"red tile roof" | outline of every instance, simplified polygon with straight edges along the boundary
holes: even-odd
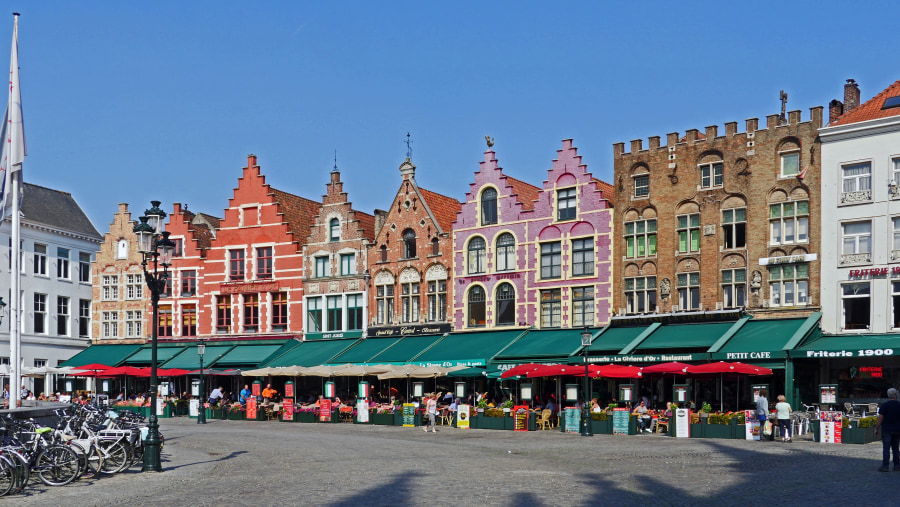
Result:
[[[512,187],[513,193],[518,196],[518,200],[522,205],[523,210],[534,210],[534,203],[538,198],[540,192],[540,188],[512,177],[506,176],[507,183]]]
[[[613,185],[612,185],[597,178],[593,178],[596,183],[597,181],[597,188],[602,191],[603,196],[608,202],[609,207],[613,207],[615,199],[615,191]]]
[[[374,216],[366,213],[354,210],[354,216],[359,222],[359,228],[363,230],[363,237],[373,242],[375,238],[375,220]]]
[[[456,220],[457,213],[461,210],[461,203],[456,199],[432,192],[423,188],[419,187],[421,193],[423,198],[435,217],[442,232],[447,233],[451,231],[452,227],[452,222]]]
[[[874,97],[851,111],[846,113],[833,122],[828,125],[831,126],[843,125],[882,118],[900,115],[900,107],[895,107],[887,109],[881,109],[886,99],[900,95],[900,80],[898,80]]]
[[[315,218],[320,212],[321,204],[317,202],[275,189],[270,187],[281,212],[293,235],[293,240],[302,245],[310,234],[310,230]]]

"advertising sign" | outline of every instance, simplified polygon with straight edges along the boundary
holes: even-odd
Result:
[[[359,383],[359,387],[358,391],[360,399],[361,398],[368,398],[369,396],[369,383],[364,381]]]
[[[284,421],[292,421],[294,412],[293,407],[293,402],[290,398],[283,401],[283,409],[282,416]]]
[[[462,429],[470,429],[470,405],[459,405],[457,412],[457,428]]]
[[[158,385],[158,392],[159,396],[168,396],[170,393],[169,388],[169,384],[168,382],[164,382]]]
[[[156,398],[156,415],[158,416],[162,416],[164,412],[164,408],[165,404],[164,400],[160,398]]]
[[[577,408],[573,407],[567,407],[565,411],[565,426],[566,433],[580,433],[580,420],[581,410]]]
[[[760,395],[760,391],[764,389],[768,391],[768,384],[757,384],[751,386],[752,395],[753,403],[756,403]]]
[[[680,438],[686,438],[690,437],[690,409],[679,408],[675,410],[676,428],[675,437]]]
[[[288,398],[293,399],[294,397],[294,386],[293,382],[287,382],[285,385],[285,397]]]
[[[674,401],[677,403],[686,403],[688,400],[688,386],[684,385],[673,385]]]
[[[246,415],[246,420],[255,420],[257,417],[257,405],[256,398],[251,397],[247,400]]]
[[[193,382],[192,380],[191,391],[191,395],[199,398],[200,394],[199,380],[194,380]]]
[[[463,382],[456,382],[454,388],[455,388],[454,392],[454,396],[461,399],[466,397],[466,384]]]
[[[329,381],[325,383],[325,398],[333,398],[335,395],[335,387],[334,382],[330,381]]]
[[[520,399],[523,401],[531,401],[533,398],[533,385],[524,383],[520,385]]]
[[[101,384],[102,385],[101,390],[103,392],[109,392],[110,390],[109,385],[110,387],[110,383],[109,380],[103,380]]]
[[[261,395],[261,384],[258,382],[254,382],[251,386],[251,388],[252,396],[257,397]]]
[[[626,435],[628,434],[629,417],[630,415],[628,408],[613,408],[613,435],[621,434]]]
[[[413,397],[419,398],[423,397],[424,393],[424,383],[422,382],[414,382],[413,385]]]
[[[566,392],[566,402],[573,404],[577,403],[578,399],[578,385],[572,384],[568,384],[565,386]]]
[[[624,384],[619,386],[619,391],[620,395],[619,402],[632,402],[634,399],[633,395],[634,391],[634,386],[630,384]]]
[[[841,443],[842,423],[842,412],[833,411],[820,412],[820,442],[827,443]]]
[[[820,404],[837,404],[837,385],[828,384],[830,385],[819,385],[820,393]]]
[[[760,440],[760,422],[757,418],[757,410],[745,410],[745,440]]]
[[[404,403],[402,406],[402,422],[404,427],[415,427],[415,404],[409,403]]]
[[[515,417],[514,431],[528,431],[528,422],[529,414],[528,407],[524,405],[513,406],[514,417]]]
[[[357,403],[357,421],[361,423],[369,423],[369,406],[367,400],[363,399]]]
[[[199,399],[191,399],[189,402],[189,417],[199,417]]]
[[[319,422],[331,422],[332,416],[332,403],[330,399],[327,398],[319,400]]]

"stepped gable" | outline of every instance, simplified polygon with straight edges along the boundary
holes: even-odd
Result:
[[[451,231],[453,222],[456,218],[457,213],[461,210],[461,203],[457,200],[451,197],[446,196],[418,187],[418,189],[438,224],[441,228],[441,232],[448,233]]]
[[[898,80],[870,100],[842,115],[835,121],[829,124],[829,126],[836,126],[889,117],[894,116],[900,116],[900,107],[891,107],[887,109],[882,109],[886,99],[893,97],[900,96],[900,80]]]
[[[593,178],[597,185],[597,188],[602,192],[603,196],[609,203],[609,207],[613,207],[615,200],[615,191],[613,185],[597,178]]]

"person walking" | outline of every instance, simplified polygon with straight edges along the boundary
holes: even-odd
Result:
[[[877,470],[884,472],[888,472],[891,453],[893,451],[894,472],[900,472],[900,401],[898,401],[898,390],[894,388],[890,388],[887,392],[889,400],[879,407],[875,431],[876,439],[880,433],[882,433],[883,451],[882,466]]]
[[[777,398],[778,402],[775,407],[776,411],[776,416],[780,430],[782,442],[792,442],[791,433],[791,424],[790,417],[791,411],[791,406],[787,403],[784,395],[779,395]]]
[[[757,411],[757,415],[759,423],[759,431],[760,441],[771,440],[770,436],[771,436],[775,433],[772,433],[768,436],[763,433],[763,430],[768,418],[768,410],[767,389],[761,389],[756,402]]]
[[[428,432],[430,427],[432,432],[435,433],[437,432],[435,425],[437,415],[437,401],[438,393],[433,393],[428,396],[426,403],[426,413],[429,419],[428,424],[424,429],[425,432]]]

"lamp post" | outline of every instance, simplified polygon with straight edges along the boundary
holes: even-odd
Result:
[[[202,400],[204,399],[204,383],[203,360],[203,356],[205,352],[205,339],[200,339],[197,347],[197,351],[200,361],[200,373],[199,396],[200,397],[199,404],[199,408],[197,420],[197,424],[206,424],[205,411],[203,408]]]
[[[163,231],[163,223],[166,213],[159,208],[161,201],[151,201],[152,207],[145,211],[145,216],[140,217],[140,222],[136,224],[133,231],[137,237],[142,258],[142,265],[145,281],[150,291],[153,316],[151,323],[152,332],[151,353],[151,410],[148,427],[148,435],[144,445],[145,449],[144,454],[143,471],[162,472],[160,453],[161,446],[158,419],[156,412],[158,383],[157,371],[158,319],[160,294],[165,291],[168,272],[175,246],[174,242],[168,239],[169,231]]]
[[[584,363],[585,367],[584,384],[584,397],[582,403],[582,427],[581,435],[585,437],[593,437],[591,424],[589,399],[590,395],[589,380],[589,376],[588,349],[591,344],[591,332],[585,327],[581,333],[581,340],[584,353]]]

